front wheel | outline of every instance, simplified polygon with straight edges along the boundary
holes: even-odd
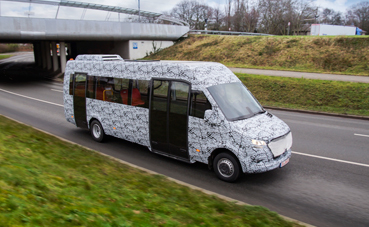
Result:
[[[240,167],[238,160],[232,155],[228,153],[219,153],[215,158],[213,163],[213,167],[214,171],[218,177],[219,178],[224,181],[231,182],[232,182],[236,181],[239,177],[241,168]]]
[[[91,123],[90,128],[91,135],[94,140],[98,142],[103,142],[103,141],[105,138],[106,137],[103,129],[99,121],[95,120],[94,119]]]

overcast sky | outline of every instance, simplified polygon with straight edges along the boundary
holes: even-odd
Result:
[[[48,17],[52,18],[55,17],[57,7],[48,5],[36,4],[31,4],[31,10],[29,10],[30,3],[22,3],[9,0],[2,0],[0,3],[1,11],[0,9],[1,16],[26,16],[25,12],[32,11],[32,17]],[[182,0],[140,0],[141,6],[141,10],[160,13],[165,11],[169,11]],[[345,13],[347,8],[363,0],[314,0],[315,4],[323,8],[329,8]],[[138,8],[138,0],[84,0],[83,2],[93,3],[107,5],[118,6],[136,9]],[[83,13],[83,9],[72,8],[68,7],[61,7],[58,16],[59,18],[74,19],[80,19]],[[118,20],[118,14],[111,13],[109,16],[106,12],[91,10],[87,10],[84,19],[104,19],[108,16],[110,20]],[[226,3],[226,0],[199,0],[213,7],[219,6],[223,10]],[[73,0],[77,2],[82,0]],[[51,0],[55,2],[59,0]]]

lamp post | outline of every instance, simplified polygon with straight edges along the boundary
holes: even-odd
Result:
[[[138,7],[139,19],[139,23],[140,21],[140,0],[138,0]]]

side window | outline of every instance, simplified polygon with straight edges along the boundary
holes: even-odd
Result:
[[[89,98],[95,99],[95,89],[96,83],[95,78],[97,77],[92,76],[88,76],[87,83],[87,90],[86,97]]]
[[[191,91],[191,103],[190,116],[192,116],[200,118],[204,118],[204,115],[205,111],[212,108],[211,105],[202,91]]]
[[[74,74],[71,74],[70,76],[69,91],[69,95],[73,95],[73,88]]]
[[[96,77],[96,99],[104,101],[113,102],[123,104],[130,105],[129,83],[129,79],[118,78],[106,77]]]
[[[149,108],[149,82],[151,81],[145,80],[133,80],[132,85],[132,106],[136,106],[140,107]]]
[[[96,99],[104,101],[106,100],[106,93],[105,89],[107,86],[108,78],[104,77],[97,77],[96,80]]]
[[[83,97],[85,97],[85,92],[86,92],[85,88],[86,84],[86,74],[78,73],[76,73],[74,77],[74,96]]]
[[[130,104],[129,83],[129,79],[119,78],[112,78],[111,82],[110,82],[112,85],[112,91],[113,97],[112,101],[118,103],[129,105]]]

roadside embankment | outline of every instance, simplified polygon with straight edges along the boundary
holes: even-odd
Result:
[[[369,68],[368,64],[369,56],[369,36],[326,36],[322,37],[312,36],[263,36],[265,37],[203,35],[190,35],[189,37],[168,48],[162,50],[145,58],[145,59],[166,60],[184,60],[220,62],[229,67],[252,68],[296,71],[356,75],[362,75],[369,76]]]
[[[0,55],[0,60],[6,59],[11,57],[13,55],[1,54]]]
[[[259,101],[262,105],[276,107],[295,109],[316,111],[343,114],[347,114],[365,116],[369,116],[369,84],[365,83],[357,83],[336,81],[318,80],[299,78],[274,77],[258,75],[244,74],[235,73],[239,78],[249,89]]]
[[[295,223],[289,222],[263,207],[238,205],[233,202],[228,202],[214,196],[207,195],[199,191],[188,188],[168,180],[163,176],[150,174],[123,164],[100,154],[76,145],[68,143],[24,125],[14,122],[0,115],[0,226],[301,226]]]

